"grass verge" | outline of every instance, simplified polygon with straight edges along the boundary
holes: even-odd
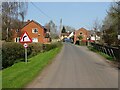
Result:
[[[88,49],[99,54],[107,59],[107,60],[114,61],[114,58],[106,54],[99,51],[98,51],[92,47],[90,46],[88,46]]]
[[[21,88],[23,87],[30,82],[42,71],[45,66],[49,64],[56,55],[60,52],[61,48],[61,47],[57,48],[51,50],[47,52],[41,53],[31,58],[30,58],[28,63],[22,62],[17,63],[10,67],[3,70],[2,73],[2,86],[3,90],[5,88]]]
[[[0,72],[0,90],[2,89],[2,72]]]

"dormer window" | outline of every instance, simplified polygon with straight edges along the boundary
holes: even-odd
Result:
[[[33,28],[32,31],[32,33],[38,33],[38,29],[37,28]]]

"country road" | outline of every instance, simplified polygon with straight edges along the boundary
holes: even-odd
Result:
[[[68,43],[64,43],[64,45],[62,50],[60,53],[48,67],[46,67],[40,75],[28,85],[27,84],[26,88],[118,88],[118,70],[110,65],[110,64],[105,61],[103,57],[100,56],[93,52],[89,51],[86,47],[82,46],[76,46]]]

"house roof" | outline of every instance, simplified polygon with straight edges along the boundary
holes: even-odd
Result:
[[[89,31],[87,30],[86,29],[82,27],[83,28],[81,28],[76,31],[82,30]]]
[[[30,21],[29,19],[21,29],[23,28],[32,22],[33,22],[45,30],[48,30],[46,28],[37,22],[33,20]]]

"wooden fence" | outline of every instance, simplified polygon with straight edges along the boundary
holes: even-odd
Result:
[[[108,55],[112,57],[116,60],[120,62],[120,47],[116,47],[104,46],[99,44],[91,43],[91,46],[95,49]]]

